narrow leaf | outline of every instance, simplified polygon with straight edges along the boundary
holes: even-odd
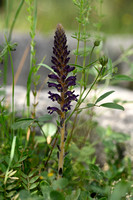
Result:
[[[37,171],[36,169],[32,171],[31,171],[28,176],[28,177],[32,177]]]
[[[7,197],[11,197],[17,192],[14,190],[10,192],[5,196]]]
[[[24,157],[20,158],[19,162],[25,161],[24,160],[28,157],[26,156],[22,156]]]
[[[105,103],[100,105],[100,106],[109,108],[113,109],[117,109],[122,110],[124,111],[124,107],[120,105],[115,103],[109,102],[110,103]]]
[[[92,103],[88,103],[90,104],[87,104],[88,109],[89,108],[94,106],[96,105]]]
[[[30,183],[34,183],[39,177],[40,176],[35,176],[32,178],[31,179],[29,182]]]
[[[14,155],[16,142],[16,136],[14,136],[11,149],[10,158],[10,164],[12,162]]]
[[[107,92],[102,95],[96,100],[95,104],[99,102],[114,92],[116,91],[110,91],[108,92]]]
[[[23,183],[27,186],[28,185],[28,181],[22,177],[21,176],[21,180],[24,182],[21,183]]]
[[[124,81],[133,81],[133,78],[130,77],[126,75],[115,75],[114,78],[115,80]]]
[[[30,186],[30,190],[36,188],[39,183],[40,182],[35,182],[37,183],[34,183]]]
[[[52,68],[47,65],[43,63],[39,63],[41,64],[38,64],[38,66],[42,66],[48,69],[54,73],[55,74],[56,74]]]
[[[7,190],[11,190],[16,187],[17,187],[17,184],[11,184],[7,186],[6,189]]]
[[[69,64],[69,65],[77,67],[82,69],[84,67],[76,64]]]

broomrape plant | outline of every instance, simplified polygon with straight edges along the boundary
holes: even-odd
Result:
[[[50,106],[47,108],[49,113],[52,114],[53,112],[57,112],[60,118],[60,126],[59,128],[60,130],[61,139],[58,156],[59,154],[58,174],[58,178],[62,177],[63,170],[64,156],[65,154],[64,149],[67,133],[65,121],[66,119],[66,114],[71,108],[71,102],[73,101],[77,101],[77,95],[74,94],[74,91],[70,91],[68,87],[76,85],[76,75],[72,76],[69,76],[69,73],[73,71],[76,67],[71,67],[68,64],[70,57],[68,57],[70,51],[68,51],[66,42],[67,44],[67,39],[63,28],[61,24],[58,24],[57,27],[54,38],[54,42],[53,53],[54,55],[51,60],[53,64],[52,69],[53,69],[55,73],[54,74],[50,74],[47,76],[51,79],[56,81],[56,83],[52,82],[48,82],[48,87],[52,87],[56,88],[58,93],[53,93],[49,90],[49,98],[53,101],[57,101],[58,105],[59,103],[59,108],[57,107],[50,107]]]
[[[103,55],[101,48],[101,42],[100,31],[102,15],[102,7],[103,0],[73,0],[79,12],[77,19],[78,27],[78,31],[72,36],[77,42],[77,47],[74,52],[75,58],[75,63],[69,64],[70,52],[67,45],[67,38],[62,25],[58,24],[55,32],[52,61],[53,65],[50,67],[42,63],[36,64],[35,40],[34,42],[37,16],[37,0],[21,0],[10,30],[6,45],[0,53],[0,61],[2,61],[4,56],[9,53],[11,62],[12,72],[14,76],[11,52],[16,45],[10,43],[11,36],[16,19],[22,6],[25,2],[28,7],[28,19],[30,23],[31,48],[30,61],[30,70],[27,82],[27,98],[28,116],[17,120],[15,115],[14,102],[12,104],[13,115],[8,115],[8,112],[4,106],[4,97],[0,102],[0,119],[1,145],[0,150],[1,154],[0,165],[0,199],[23,200],[27,200],[31,199],[36,200],[48,199],[50,200],[59,199],[63,200],[76,199],[99,199],[110,200],[126,198],[132,198],[132,164],[130,160],[123,159],[117,156],[116,143],[123,143],[129,138],[121,133],[117,133],[109,129],[104,129],[87,122],[93,122],[93,110],[95,106],[124,110],[122,106],[114,102],[99,103],[115,91],[109,91],[98,97],[90,98],[90,92],[94,89],[96,89],[99,82],[113,79],[114,68],[110,59]],[[40,66],[44,66],[52,72],[48,75],[49,99],[55,102],[54,106],[47,106],[48,114],[40,117],[36,117],[37,99],[37,88],[39,77],[37,74]],[[103,142],[107,157],[106,163],[107,167],[107,172],[100,168],[95,162],[95,142],[89,141],[88,137],[93,127],[95,128],[93,133],[98,132],[104,137]],[[57,126],[54,131],[52,129],[51,116],[54,112],[58,115]],[[30,99],[31,83],[34,87],[33,92],[34,99],[33,108],[33,112],[31,112],[31,104]],[[100,5],[99,20],[92,19],[92,16],[96,17],[96,7]],[[86,120],[79,115],[84,109],[89,113]],[[39,127],[40,131],[43,135],[36,136],[36,127]],[[116,78],[125,79],[132,80],[130,77],[122,75]],[[78,96],[73,88],[77,86],[80,90]],[[96,34],[90,32],[92,26],[96,28]],[[82,64],[79,64],[79,57],[82,57]],[[14,88],[11,95],[14,100]],[[72,110],[72,102],[76,103]],[[56,159],[56,143],[58,150]],[[32,134],[29,142],[30,130]],[[55,162],[58,161],[58,168]],[[71,153],[67,155],[67,150]],[[126,178],[121,181],[121,177]],[[73,136],[76,135],[76,141]],[[51,140],[48,141],[49,135]],[[89,78],[92,74],[92,79]]]

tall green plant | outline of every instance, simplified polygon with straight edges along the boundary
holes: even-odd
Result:
[[[9,42],[11,41],[12,33],[16,22],[20,12],[24,3],[24,0],[21,0],[19,5],[14,16],[13,20],[10,27],[9,23],[10,17],[13,4],[13,0],[9,1],[10,0],[6,0],[6,13],[5,28],[5,34],[8,41]],[[7,81],[7,73],[8,61],[8,57],[9,55],[7,51],[4,56],[4,85],[6,85]]]
[[[31,39],[30,46],[30,69],[28,78],[27,83],[27,102],[28,114],[29,117],[30,113],[30,98],[31,84],[33,81],[34,85],[34,93],[33,91],[34,99],[34,110],[35,108],[36,90],[37,80],[35,80],[36,78],[37,69],[36,65],[35,52],[35,39],[34,41],[36,28],[37,16],[37,1],[35,0],[25,0],[26,4],[27,2],[28,8],[27,7],[28,15],[28,19],[30,26],[30,35]],[[35,77],[32,77],[33,76]]]

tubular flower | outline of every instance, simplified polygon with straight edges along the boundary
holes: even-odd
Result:
[[[73,71],[75,68],[68,65],[68,64],[70,57],[68,57],[70,51],[68,51],[68,47],[66,43],[67,43],[67,39],[63,28],[61,24],[58,24],[57,27],[54,38],[54,43],[52,60],[51,61],[53,64],[53,66],[51,67],[54,71],[56,73],[49,74],[48,76],[53,82],[48,82],[48,87],[52,87],[56,88],[59,94],[55,94],[51,92],[47,93],[49,94],[49,98],[53,101],[57,101],[60,106],[60,108],[50,107],[47,108],[49,113],[51,114],[55,111],[60,115],[62,114],[60,113],[66,112],[71,109],[71,101],[77,101],[77,95],[74,94],[74,91],[69,91],[69,87],[72,86],[76,85],[76,76],[69,76],[69,73]]]

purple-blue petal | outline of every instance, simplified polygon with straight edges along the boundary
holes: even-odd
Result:
[[[68,73],[74,70],[75,68],[76,67],[71,67],[68,65],[66,65],[64,69],[65,72]]]
[[[65,82],[67,86],[67,87],[76,85],[76,76],[71,76],[67,78]]]
[[[80,95],[71,94],[70,96],[69,94],[65,100],[66,102],[69,101],[77,101],[77,97]],[[74,92],[74,91],[73,90],[73,92]]]
[[[57,87],[57,84],[56,83],[48,82],[48,87]]]
[[[71,57],[69,57],[65,59],[64,63],[67,64],[69,62],[70,58]]]
[[[60,76],[60,72],[56,66],[52,66],[51,68]]]
[[[71,102],[70,101],[68,102],[67,103],[63,105],[62,110],[62,111],[67,112],[69,110],[71,110],[71,105],[70,104]]]
[[[49,107],[51,106],[47,107],[48,113],[51,114],[54,112],[57,112],[60,116],[61,112],[57,107]]]
[[[53,93],[50,91],[47,93],[51,96],[48,97],[52,99],[52,101],[58,101],[56,102],[60,103],[61,99],[60,95]]]
[[[54,74],[49,74],[48,77],[52,79],[56,79],[56,80],[60,78],[56,75]]]
[[[63,90],[61,84],[51,83],[53,82],[48,82],[48,87],[55,87],[59,92],[63,92],[61,91]]]

